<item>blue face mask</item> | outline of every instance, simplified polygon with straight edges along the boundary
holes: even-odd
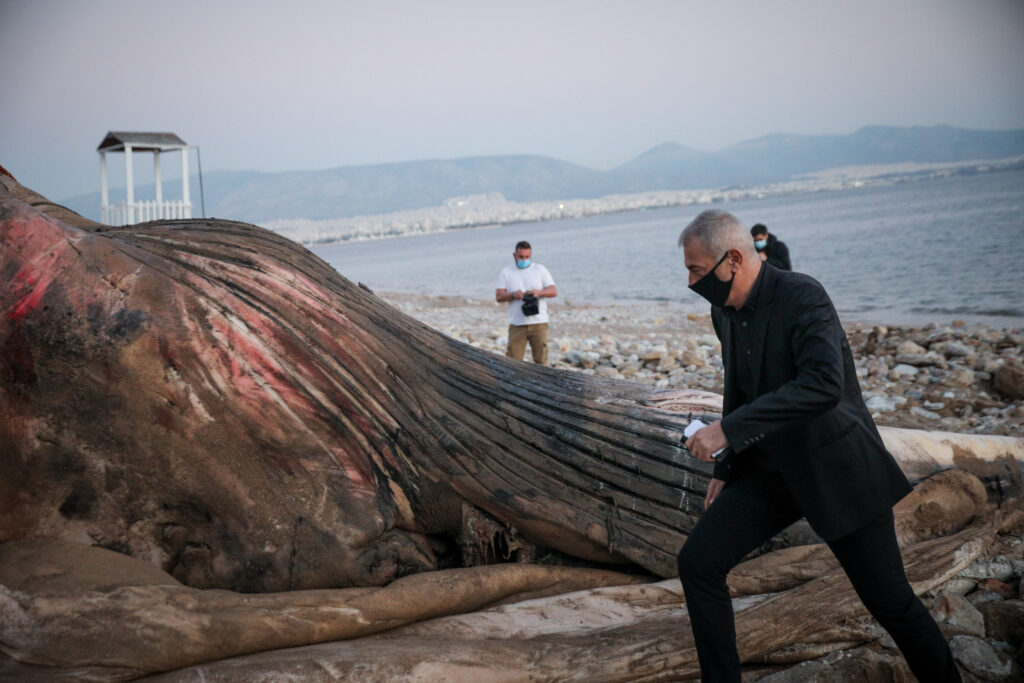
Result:
[[[754,243],[757,250],[760,251],[766,248],[768,242],[766,238],[762,240],[756,240]]]
[[[521,269],[527,269],[531,264],[531,259],[526,259],[524,260],[517,260],[516,263],[517,267]]]

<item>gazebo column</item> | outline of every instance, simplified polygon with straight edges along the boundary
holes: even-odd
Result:
[[[104,223],[110,224],[109,210],[108,189],[107,161],[106,156],[106,152],[101,152],[100,155],[101,194],[101,218]]]
[[[155,197],[158,207],[159,217],[163,218],[166,217],[162,208],[163,197],[162,188],[162,179],[160,159],[160,151],[153,151]]]
[[[130,225],[135,223],[135,216],[133,175],[132,146],[126,144],[124,148],[125,152],[126,166],[126,223]]]
[[[183,146],[181,150],[182,170],[182,186],[183,208],[183,218],[191,218],[191,214],[189,186],[189,171],[188,148]]]

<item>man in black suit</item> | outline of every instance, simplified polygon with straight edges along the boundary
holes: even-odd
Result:
[[[774,235],[770,233],[764,224],[757,223],[750,230],[755,246],[761,259],[782,270],[792,270],[788,246]]]
[[[740,681],[740,664],[726,574],[749,552],[802,516],[834,552],[867,608],[894,638],[915,675],[922,681],[960,681],[960,677],[941,632],[907,582],[894,530],[892,506],[912,488],[885,447],[862,398],[848,341],[829,297],[819,283],[807,275],[780,270],[760,260],[746,227],[726,211],[703,211],[680,235],[691,288],[712,303],[712,320],[721,343],[725,375],[723,418],[698,431],[685,444],[695,458],[716,463],[705,501],[705,512],[680,550],[678,565],[704,681]]]

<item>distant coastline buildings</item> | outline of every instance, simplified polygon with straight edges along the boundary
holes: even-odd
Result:
[[[380,214],[322,219],[295,218],[261,221],[260,225],[305,245],[319,245],[339,242],[377,240],[463,229],[574,218],[630,211],[694,205],[833,190],[848,190],[944,177],[965,173],[982,173],[1017,167],[1024,162],[1024,156],[1004,159],[935,163],[911,162],[841,167],[807,174],[786,181],[759,185],[710,189],[670,190],[610,195],[596,198],[519,202],[509,200],[497,191],[447,199],[442,205]]]

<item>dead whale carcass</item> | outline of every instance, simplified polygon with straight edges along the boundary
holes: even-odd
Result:
[[[150,560],[190,585],[258,591],[386,583],[402,575],[458,563],[454,558],[468,508],[504,529],[492,550],[507,558],[527,541],[593,561],[634,563],[665,577],[673,574],[675,554],[700,510],[709,470],[677,444],[681,418],[639,405],[644,388],[510,361],[458,343],[405,316],[345,279],[302,247],[258,227],[225,221],[170,221],[114,229],[73,227],[21,202],[8,191],[0,199],[0,404],[5,416],[0,433],[0,542],[42,536],[87,542]]]

